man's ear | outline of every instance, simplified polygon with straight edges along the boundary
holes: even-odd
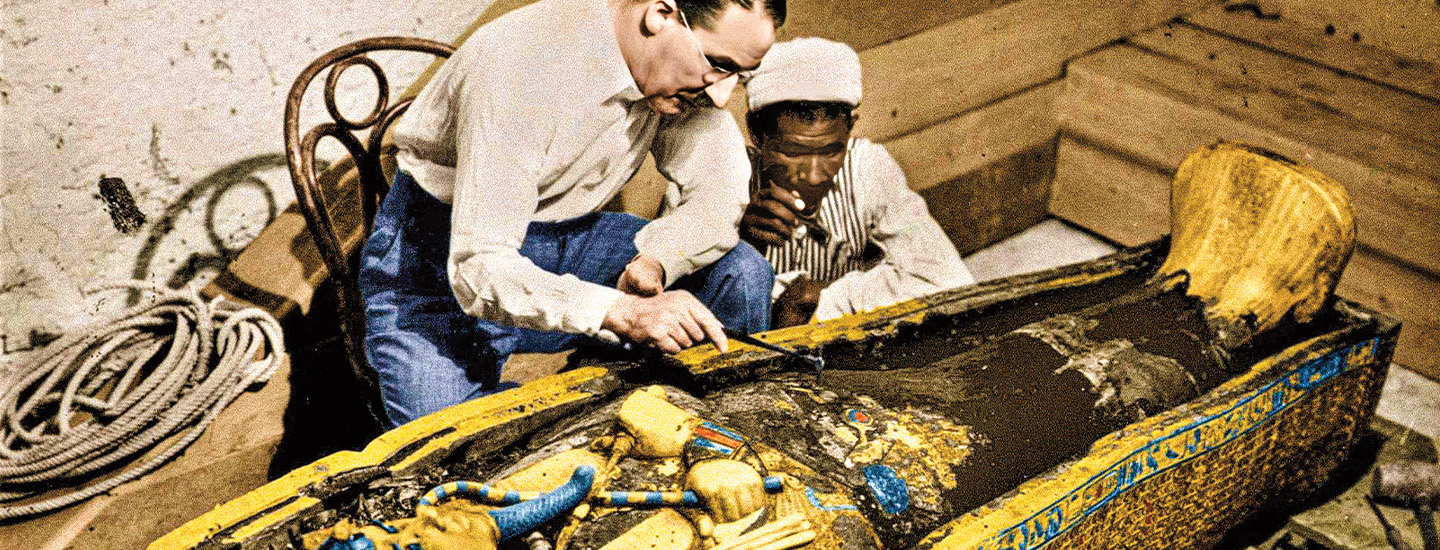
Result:
[[[653,36],[660,33],[665,27],[680,25],[678,8],[673,0],[644,0],[647,4],[642,22],[642,33],[646,36]]]

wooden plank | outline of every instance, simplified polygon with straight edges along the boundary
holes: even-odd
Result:
[[[1092,49],[1209,5],[1213,0],[1136,0],[1117,2],[1102,0],[1023,0],[861,52],[865,88],[858,128],[861,134],[882,142],[907,134],[1061,76],[1065,61]]]
[[[1140,164],[1112,151],[1068,137],[1062,137],[1057,158],[1058,165],[1051,212],[1062,218],[1124,244],[1146,242],[1169,231],[1168,189],[1173,172]],[[1395,362],[1440,381],[1440,297],[1440,278],[1399,264],[1371,248],[1362,245],[1355,251],[1337,290],[1337,294],[1400,318],[1404,323]]]
[[[1028,151],[1052,147],[1059,128],[1054,116],[1054,105],[1063,91],[1063,83],[1056,80],[884,144],[905,172],[911,188],[921,192],[941,184],[979,186],[968,190],[951,189],[937,194],[937,199],[953,203],[939,206],[956,225],[957,243],[971,250],[1010,235],[1040,220],[1033,213],[1043,212],[1049,178],[1036,177],[1034,170],[1013,170],[1024,163],[1012,158]],[[644,217],[653,217],[658,210],[666,184],[650,160],[623,190],[620,203],[615,208]],[[968,215],[954,210],[954,204],[974,205],[982,210]],[[1025,213],[1007,222],[992,218],[1003,213]],[[991,219],[981,224],[989,229],[976,233],[974,229],[975,219]],[[1023,200],[1038,201],[1027,205],[1015,204]],[[1016,185],[1027,191],[1014,194]]]
[[[936,125],[885,143],[886,147],[905,172],[911,189],[923,190],[979,170],[991,164],[1054,141],[1058,131],[1058,123],[1054,116],[1055,103],[1064,88],[1058,79],[996,103],[942,122]]]
[[[1434,1],[1394,0],[1333,0],[1325,2],[1315,2],[1311,0],[1260,0],[1257,4],[1261,10],[1272,11],[1284,19],[1301,22],[1309,26],[1324,28],[1328,25],[1335,29],[1334,34],[1357,43],[1369,44],[1433,63],[1440,63],[1440,8]]]
[[[835,2],[827,0],[790,0],[788,4],[787,22],[780,30],[781,39],[808,36],[821,37],[846,43],[858,50],[863,50],[1011,3],[1016,0],[941,0],[930,2],[879,0],[853,0],[845,2]]]
[[[967,254],[1010,236],[1045,219],[1046,215],[1046,201],[1053,172],[1055,159],[1053,142],[1046,142],[944,183],[918,191],[927,203],[931,214],[941,226],[962,255]]]
[[[1337,294],[1399,318],[1404,322],[1394,361],[1430,378],[1440,382],[1440,278],[1397,263],[1367,247],[1361,246],[1356,250],[1337,288]]]
[[[1169,190],[1172,174],[1160,169],[1148,167],[1068,136],[1062,136],[1058,146],[1055,178],[1049,204],[1050,213],[1125,246],[1134,246],[1149,242],[1169,232]]]
[[[1357,212],[1360,242],[1433,273],[1440,273],[1440,187],[1434,179],[1384,171],[1342,155],[1229,116],[1207,106],[1193,104],[1136,82],[1132,74],[1113,74],[1089,56],[1071,64],[1066,81],[1067,92],[1060,102],[1059,113],[1063,130],[1148,164],[1173,170],[1188,152],[1221,139],[1243,142],[1266,148],[1313,166],[1347,185]],[[1193,75],[1200,69],[1191,67],[1186,74]]]
[[[1128,39],[1133,45],[1198,66],[1231,79],[1237,79],[1316,110],[1321,113],[1352,118],[1371,128],[1431,145],[1440,144],[1440,102],[1376,84],[1372,81],[1259,48],[1187,25],[1171,24]],[[1305,123],[1319,122],[1313,118],[1306,118]],[[1285,113],[1292,117],[1297,113]]]
[[[1325,24],[1308,23],[1286,17],[1274,18],[1257,18],[1253,12],[1244,10],[1228,11],[1219,6],[1186,16],[1188,22],[1210,31],[1340,70],[1440,101],[1440,63],[1424,61],[1365,43],[1355,43],[1346,32],[1325,33]],[[1273,15],[1273,9],[1261,13]]]
[[[1243,74],[1232,76],[1198,65],[1159,55],[1131,46],[1122,45],[1103,50],[1076,62],[1087,71],[1124,79],[1128,82],[1185,102],[1206,107],[1222,114],[1294,139],[1325,151],[1337,154],[1388,173],[1403,174],[1440,186],[1440,148],[1428,143],[1385,133],[1327,105],[1286,93],[1284,89]],[[1428,116],[1440,116],[1440,103],[1423,112]]]

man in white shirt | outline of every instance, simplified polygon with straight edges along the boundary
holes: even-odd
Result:
[[[739,243],[736,227],[745,205],[749,167],[739,129],[727,113],[711,107],[724,105],[743,72],[757,68],[785,14],[784,0],[540,0],[480,28],[439,70],[394,130],[400,170],[363,252],[360,281],[367,308],[367,356],[379,375],[388,416],[396,424],[496,390],[501,367],[512,352],[549,352],[570,348],[588,339],[636,342],[672,353],[707,340],[726,348],[722,325],[749,332],[766,329],[771,272],[756,250]],[[680,190],[680,207],[649,223],[634,216],[598,212],[637,170],[648,152]]]
[[[751,153],[756,166],[751,201],[742,220],[741,236],[762,251],[776,272],[772,325],[777,328],[869,310],[974,281],[951,242],[931,216],[921,196],[909,189],[903,172],[882,145],[850,136],[861,95],[861,68],[857,54],[847,45],[816,38],[804,38],[774,45],[747,86],[750,110],[746,121],[758,150]]]

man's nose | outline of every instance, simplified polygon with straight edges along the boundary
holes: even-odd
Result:
[[[705,93],[716,107],[721,108],[725,107],[734,89],[738,82],[738,75],[732,74],[710,84],[703,89]]]
[[[826,184],[831,179],[821,162],[819,158],[812,158],[808,164],[808,168],[806,171],[806,182],[812,186],[820,186]]]

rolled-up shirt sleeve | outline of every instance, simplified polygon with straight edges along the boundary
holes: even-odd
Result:
[[[552,130],[536,121],[556,120],[554,113],[538,112],[543,102],[528,102],[511,97],[504,82],[481,82],[486,71],[471,71],[468,80],[460,80],[452,97],[456,116],[456,162],[448,275],[456,299],[466,313],[498,323],[527,328],[585,334],[612,340],[614,335],[600,328],[604,318],[621,294],[618,290],[580,280],[572,275],[559,275],[542,270],[519,252],[538,203],[538,173],[545,158],[545,142]]]
[[[738,244],[738,224],[748,200],[749,163],[738,127],[729,113],[716,109],[695,109],[685,114],[667,119],[662,125],[651,149],[659,172],[672,182],[665,213],[648,224],[637,234],[634,241],[639,253],[656,259],[664,267],[666,288],[680,278],[717,261]]]
[[[965,266],[953,244],[930,214],[922,197],[908,187],[904,173],[882,145],[866,143],[866,147],[853,149],[850,154],[859,156],[856,177],[867,223],[871,225],[871,238],[884,252],[883,260],[869,269],[849,272],[822,290],[815,317],[820,321],[885,306],[945,289],[974,283],[974,278]]]

